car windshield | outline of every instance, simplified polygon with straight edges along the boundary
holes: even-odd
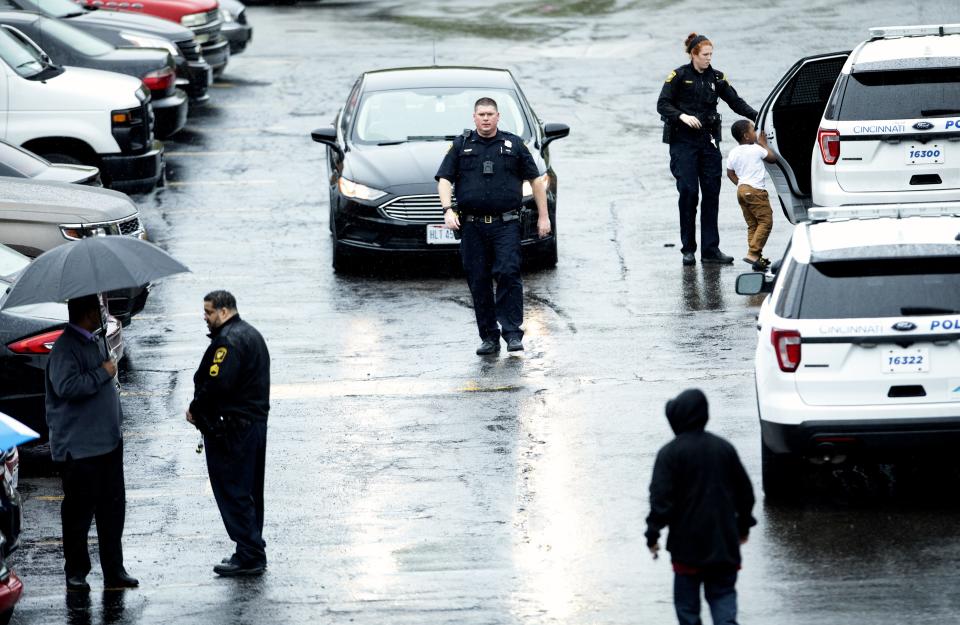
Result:
[[[462,133],[464,129],[474,127],[472,116],[474,103],[481,97],[491,97],[497,101],[500,114],[499,129],[518,135],[526,140],[530,138],[530,132],[515,92],[505,90],[470,88],[425,88],[418,89],[366,92],[360,102],[353,131],[353,141],[363,144],[371,144],[401,142],[411,140],[442,140],[451,138]]]
[[[93,57],[102,56],[116,50],[114,46],[98,38],[88,34],[69,24],[55,19],[40,18],[38,26],[45,34],[57,40],[87,56]]]
[[[7,282],[12,282],[16,275],[21,271],[29,264],[30,260],[25,256],[4,245],[0,244],[0,280]]]
[[[5,27],[0,27],[0,58],[10,66],[16,73],[25,78],[29,78],[38,74],[44,70],[46,66],[35,49],[20,40]]]
[[[912,119],[927,117],[943,117],[960,115],[960,68],[940,69],[888,71],[853,73],[846,85],[838,115],[840,121]]]
[[[0,167],[4,171],[16,172],[12,175],[18,174],[23,177],[34,177],[40,174],[46,169],[47,165],[43,160],[19,147],[0,141]],[[11,173],[5,173],[2,175],[11,175]]]
[[[12,2],[9,0],[0,0],[0,7],[9,6],[16,8],[28,10],[52,17],[59,18],[69,17],[83,14],[85,10],[70,0],[17,0],[17,2]]]
[[[802,319],[831,319],[897,317],[914,314],[935,314],[960,310],[960,257],[941,258],[879,259],[814,263],[809,266],[802,290],[798,316]]]

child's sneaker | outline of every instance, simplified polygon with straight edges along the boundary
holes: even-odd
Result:
[[[752,264],[752,269],[755,271],[765,271],[770,267],[771,261],[767,258],[761,256],[759,259]]]

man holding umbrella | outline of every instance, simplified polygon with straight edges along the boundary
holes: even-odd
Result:
[[[45,378],[46,394],[46,410],[51,452],[54,461],[63,463],[62,481],[64,495],[61,510],[67,590],[89,591],[85,577],[92,568],[86,543],[91,522],[95,515],[104,587],[129,588],[138,586],[138,580],[129,575],[124,567],[121,543],[125,516],[125,493],[121,428],[122,410],[114,378],[117,367],[93,332],[102,327],[100,300],[96,294],[73,298],[68,301],[69,323],[55,343],[50,354]]]

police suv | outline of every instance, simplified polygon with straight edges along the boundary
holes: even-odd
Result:
[[[898,202],[960,202],[960,41],[960,24],[947,25],[870,28],[870,38],[850,52],[836,52],[801,59],[785,74],[760,109],[758,127],[765,131],[778,161],[767,166],[789,221],[801,221],[808,207],[833,206]]]
[[[809,221],[795,225],[790,243],[775,272],[742,274],[737,281],[738,294],[769,293],[760,307],[755,365],[757,400],[762,436],[763,485],[767,497],[776,498],[791,495],[804,460],[840,463],[850,455],[880,457],[908,453],[955,452],[960,439],[960,204],[919,203],[809,209]]]

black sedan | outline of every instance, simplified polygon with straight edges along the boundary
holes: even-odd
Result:
[[[187,123],[188,99],[185,93],[176,87],[176,73],[173,58],[167,50],[148,48],[117,48],[62,21],[23,11],[0,12],[0,25],[15,28],[29,38],[47,54],[55,64],[110,71],[140,78],[151,92],[151,100],[155,118],[154,133],[157,138],[164,139],[176,133]]]
[[[525,182],[522,213],[522,242],[524,258],[552,267],[557,261],[556,176],[550,165],[549,143],[570,134],[566,124],[541,124],[511,73],[507,70],[464,67],[395,68],[364,73],[357,81],[331,127],[314,130],[312,139],[327,146],[330,217],[329,221],[333,239],[333,264],[335,271],[351,266],[359,259],[398,254],[454,254],[459,242],[442,226],[444,219],[434,176],[451,140],[472,126],[473,104],[481,97],[491,97],[499,103],[500,128],[522,137],[548,182],[548,208],[554,234],[544,239],[537,238],[537,213],[531,189]]]
[[[46,439],[44,371],[47,359],[55,341],[63,332],[67,319],[67,305],[51,303],[0,311],[0,410],[42,434],[41,443]],[[5,298],[7,290],[30,259],[0,244],[0,305]],[[119,321],[107,315],[107,341],[112,357],[118,362],[123,356],[122,330]]]
[[[91,166],[68,164],[54,164],[39,156],[25,149],[0,140],[0,176],[19,178],[28,178],[40,181],[55,181],[81,184],[100,187],[102,183],[99,168]]]
[[[87,9],[70,0],[0,0],[0,9],[33,11],[47,17],[65,20],[71,25],[118,47],[152,47],[166,49],[174,58],[177,74],[177,85],[187,93],[194,105],[207,102],[209,98],[208,89],[213,79],[213,71],[210,63],[201,53],[201,48],[193,32],[180,24],[153,16],[133,13]],[[225,47],[222,54],[228,53]]]

